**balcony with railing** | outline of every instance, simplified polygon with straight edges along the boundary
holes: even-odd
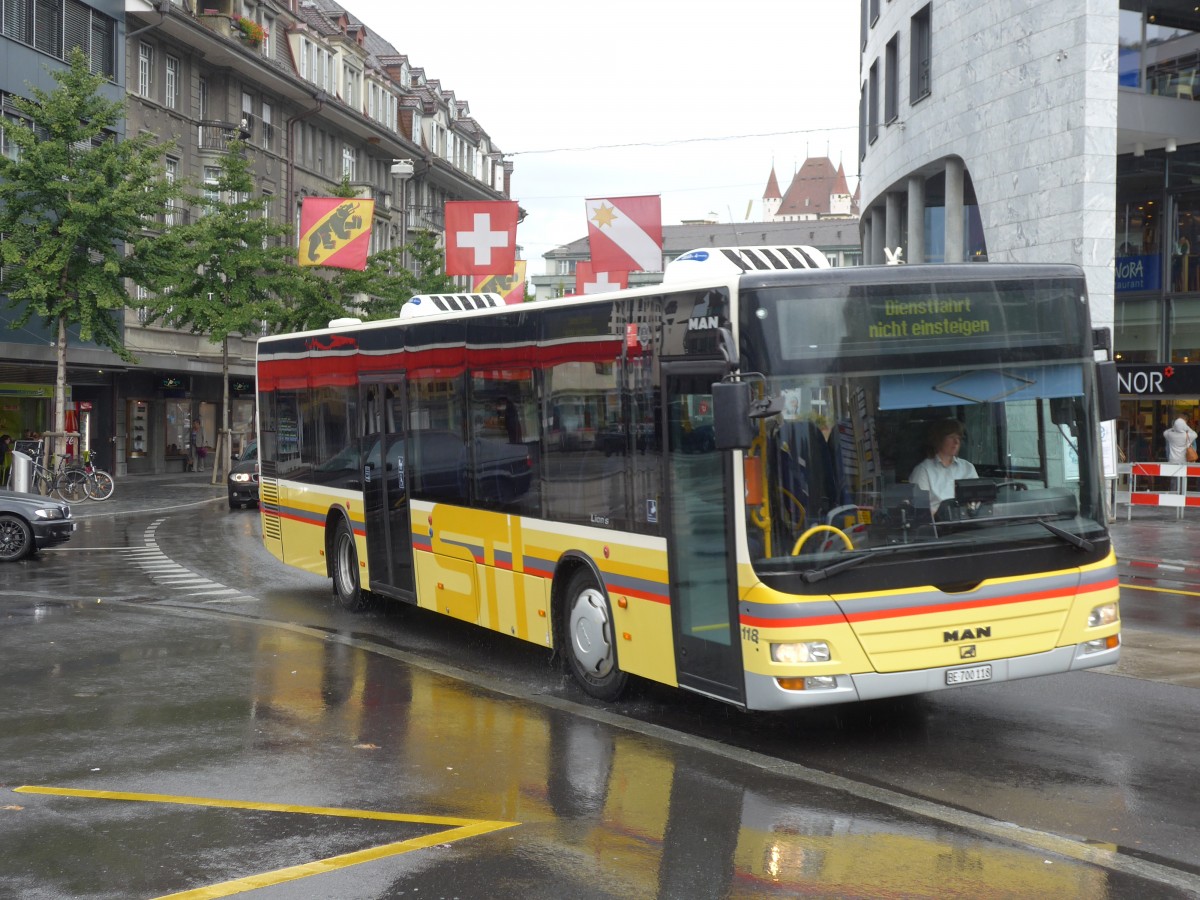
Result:
[[[411,206],[408,210],[408,218],[407,227],[411,230],[418,230],[422,229],[443,232],[445,227],[444,206]]]
[[[224,153],[232,140],[248,141],[252,132],[246,127],[227,122],[214,120],[202,120],[199,124],[199,149]]]

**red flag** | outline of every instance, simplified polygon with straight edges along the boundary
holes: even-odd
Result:
[[[370,232],[373,218],[374,200],[308,197],[302,200],[299,251],[299,266],[325,266],[361,270],[365,269],[370,243]]]
[[[576,284],[575,293],[581,295],[608,292],[628,287],[629,272],[595,272],[593,263],[588,261],[579,261],[576,265]]]
[[[447,275],[461,275],[512,274],[515,270],[518,205],[516,201],[452,201],[445,204],[445,248],[446,262],[445,271]]]
[[[661,198],[656,195],[647,196],[592,199],[585,200],[591,260],[596,270],[603,272],[662,271],[662,245]]]

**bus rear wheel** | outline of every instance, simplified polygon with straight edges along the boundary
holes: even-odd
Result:
[[[564,607],[565,654],[572,674],[587,694],[600,700],[609,701],[617,699],[627,686],[628,676],[618,667],[615,640],[615,632],[608,598],[592,574],[584,569],[573,574],[568,584]]]
[[[360,585],[358,554],[353,531],[345,519],[341,519],[335,531],[331,559],[331,571],[334,597],[341,607],[349,611],[357,611],[366,607],[366,599]]]

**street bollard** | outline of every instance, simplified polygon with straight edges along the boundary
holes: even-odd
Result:
[[[26,453],[19,451],[11,451],[11,458],[10,489],[17,492],[27,493],[31,492],[33,468],[32,458]]]

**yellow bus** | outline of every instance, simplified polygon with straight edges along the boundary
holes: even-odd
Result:
[[[755,710],[784,710],[997,682],[1113,664],[1121,647],[1116,563],[1106,525],[1099,428],[1117,402],[1112,363],[1094,361],[1105,334],[1092,330],[1084,278],[1079,267],[993,264],[832,268],[810,247],[695,250],[669,265],[659,286],[507,307],[488,294],[413,297],[399,319],[368,323],[340,320],[324,330],[264,338],[258,345],[257,375],[262,524],[265,544],[283,563],[331,577],[336,601],[353,610],[374,596],[412,604],[554,649],[587,693],[610,701],[635,675]]]

